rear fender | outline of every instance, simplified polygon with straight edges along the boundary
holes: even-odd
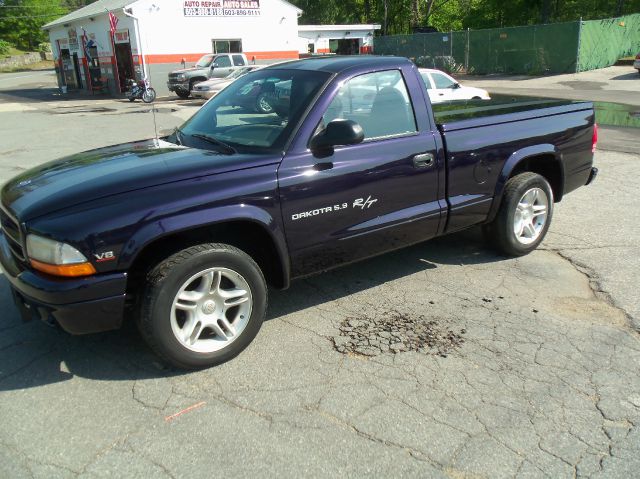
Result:
[[[560,181],[564,182],[564,170],[562,160],[562,155],[555,145],[549,144],[541,144],[523,148],[514,152],[506,161],[498,178],[495,189],[493,201],[488,215],[487,222],[493,221],[499,209],[506,182],[513,176],[515,172],[528,171],[529,169],[522,170],[523,166],[530,160],[542,156],[549,158],[541,161],[551,161],[559,168],[560,174]],[[562,183],[558,188],[554,188],[554,201],[559,202],[562,197],[563,186]]]

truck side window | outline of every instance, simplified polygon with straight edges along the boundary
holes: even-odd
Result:
[[[244,66],[245,64],[244,57],[243,59],[242,55],[233,55],[233,62],[235,66]]]
[[[229,57],[227,56],[220,56],[216,57],[214,62],[216,66],[220,68],[224,68],[231,67],[231,61]]]
[[[327,109],[323,117],[323,127],[333,120],[339,118],[350,119],[360,124],[364,130],[365,140],[413,133],[417,131],[412,105],[401,72],[396,70],[365,74],[352,78],[343,85]]]

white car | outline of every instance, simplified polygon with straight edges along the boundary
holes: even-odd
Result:
[[[224,78],[213,78],[196,84],[191,91],[191,96],[195,98],[202,98],[209,99],[217,94],[238,78],[253,70],[260,68],[255,66],[248,66],[239,68]]]
[[[490,97],[487,91],[479,88],[462,86],[460,83],[450,76],[440,70],[419,68],[419,71],[428,91],[431,103],[438,103],[457,100],[467,100],[476,99],[489,100]]]

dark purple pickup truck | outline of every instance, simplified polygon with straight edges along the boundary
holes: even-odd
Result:
[[[267,307],[267,286],[287,288],[291,280],[482,223],[490,244],[506,255],[523,255],[538,247],[549,227],[555,203],[569,192],[592,181],[598,171],[592,165],[597,134],[592,103],[509,97],[447,103],[433,107],[417,68],[405,58],[367,56],[319,58],[286,63],[249,73],[229,86],[168,137],[92,150],[42,165],[11,180],[1,191],[0,260],[24,319],[39,318],[77,334],[117,329],[128,314],[135,318],[149,345],[169,363],[182,368],[206,367],[228,360],[243,350],[258,333]],[[269,86],[271,113],[237,107],[236,96],[262,85]]]

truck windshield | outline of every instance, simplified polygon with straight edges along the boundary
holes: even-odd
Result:
[[[190,147],[220,149],[217,144],[221,142],[239,152],[258,153],[281,151],[306,108],[330,77],[330,73],[315,71],[276,69],[264,69],[248,73],[239,78],[204,105],[197,113],[179,128],[179,133],[171,136],[167,139]],[[215,141],[206,141],[212,137]]]
[[[196,64],[195,67],[201,68],[205,68],[210,66],[212,61],[214,57],[214,55],[208,54],[210,55],[205,55],[200,58]]]

